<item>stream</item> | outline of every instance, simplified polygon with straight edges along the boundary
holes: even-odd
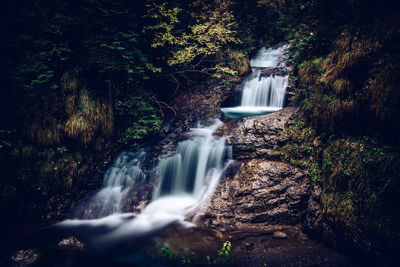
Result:
[[[184,133],[187,138],[171,146],[174,150],[159,154],[155,166],[151,168],[145,166],[146,157],[150,156],[148,147],[142,147],[121,153],[104,175],[102,188],[83,199],[72,209],[68,218],[39,233],[33,239],[41,238],[42,244],[36,244],[43,252],[38,266],[93,266],[132,266],[132,264],[142,266],[165,266],[181,264],[183,259],[189,259],[200,266],[205,264],[219,265],[217,254],[223,243],[229,239],[232,243],[232,252],[228,262],[234,266],[263,266],[264,262],[269,266],[328,266],[351,266],[343,256],[315,241],[292,230],[283,228],[288,237],[280,239],[273,236],[271,231],[259,232],[227,231],[223,229],[206,228],[196,225],[196,212],[207,203],[226,172],[234,162],[232,155],[232,148],[228,145],[224,136],[217,136],[216,132],[225,124],[217,118],[211,118],[208,122],[193,128],[188,132]],[[275,48],[261,48],[251,61],[252,71],[239,86],[241,97],[240,105],[233,107],[225,107],[220,109],[229,120],[249,116],[269,114],[285,107],[287,86],[289,78],[285,63],[286,45]],[[154,184],[151,190],[151,197],[138,212],[134,213],[129,210],[131,192],[150,181]],[[85,243],[86,249],[77,251],[73,250],[60,251],[55,248],[59,239],[74,236]],[[175,256],[163,255],[167,249]]]

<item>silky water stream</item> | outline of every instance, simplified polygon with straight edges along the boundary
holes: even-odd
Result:
[[[286,91],[288,84],[288,80],[289,76],[287,75],[286,66],[284,59],[288,45],[286,45],[275,48],[271,48],[267,49],[263,47],[258,52],[256,56],[250,62],[252,69],[252,73],[239,85],[241,93],[241,98],[240,105],[235,107],[226,107],[220,109],[228,118],[238,118],[248,116],[262,115],[277,111],[284,108]]]
[[[192,259],[198,262],[196,266],[217,265],[217,252],[226,240],[231,240],[233,249],[231,263],[235,266],[259,266],[266,262],[279,266],[298,266],[308,263],[334,262],[338,266],[347,261],[335,252],[312,240],[302,240],[293,237],[298,233],[288,231],[291,240],[276,240],[268,233],[255,233],[203,227],[196,226],[194,221],[202,207],[205,207],[229,165],[233,162],[231,147],[227,146],[225,137],[219,137],[214,134],[223,124],[219,119],[210,124],[191,129],[189,133],[184,133],[179,137],[190,136],[185,140],[171,146],[157,156],[156,167],[148,169],[145,165],[146,159],[154,157],[147,148],[142,147],[135,150],[122,152],[105,174],[102,189],[81,201],[71,212],[69,218],[52,226],[56,233],[62,232],[63,237],[76,236],[90,246],[90,250],[74,260],[80,266],[108,266],[112,265],[135,266],[174,266],[183,259]],[[240,85],[241,93],[240,106],[220,109],[227,117],[235,118],[266,114],[282,109],[285,105],[285,98],[288,81],[287,69],[284,59],[287,45],[276,48],[261,48],[256,57],[251,60],[252,72]],[[136,214],[126,209],[131,190],[140,190],[142,184],[155,184],[152,192],[152,196],[147,205]],[[63,260],[49,252],[49,262],[71,262],[71,254],[65,254]],[[171,260],[166,263],[160,251],[169,251],[174,254],[165,255]]]
[[[94,246],[101,248],[116,243],[120,243],[133,238],[147,235],[176,223],[187,227],[194,226],[190,221],[185,221],[185,216],[202,204],[204,200],[208,198],[213,191],[229,162],[229,150],[225,144],[225,139],[212,135],[223,123],[216,119],[211,126],[195,128],[191,129],[191,135],[190,139],[180,142],[174,155],[161,159],[157,167],[150,172],[143,171],[140,166],[146,156],[145,150],[141,149],[134,152],[123,152],[116,159],[114,163],[106,173],[103,183],[103,188],[97,193],[85,201],[81,208],[77,206],[71,214],[70,218],[55,225],[63,230],[79,230],[92,234],[89,238]],[[151,173],[159,178],[151,201],[140,214],[125,213],[121,204],[129,191],[138,183],[148,179]]]

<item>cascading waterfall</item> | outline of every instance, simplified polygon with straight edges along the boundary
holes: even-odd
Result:
[[[242,95],[241,106],[266,107],[274,107],[279,108],[283,107],[285,95],[286,90],[288,82],[288,76],[279,76],[261,77],[261,70],[258,70],[253,73],[254,77],[246,81],[244,85]]]
[[[252,73],[242,84],[242,97],[240,106],[229,108],[221,108],[221,110],[227,117],[236,118],[247,116],[267,114],[283,108],[285,99],[286,89],[288,85],[288,75],[277,75],[270,71],[268,76],[263,74],[264,71],[268,69],[285,69],[286,67],[285,63],[282,58],[288,46],[282,46],[275,49],[269,48],[270,49],[261,48],[255,58],[250,61],[252,68]]]
[[[215,174],[219,175],[223,167],[223,158],[225,151],[225,139],[221,138],[217,138],[211,134],[223,123],[217,121],[214,125],[208,128],[200,128],[192,129],[193,136],[191,140],[184,141],[179,144],[177,153],[172,157],[170,157],[161,162],[158,168],[160,173],[161,180],[154,197],[158,198],[169,195],[191,194],[197,199],[202,193],[204,187]]]
[[[144,181],[146,174],[141,170],[140,165],[146,156],[146,152],[142,147],[136,151],[126,151],[121,153],[115,160],[112,166],[107,171],[104,176],[102,189],[93,196],[83,201],[72,211],[69,217],[83,219],[98,219],[121,211],[122,202],[128,192],[136,183]]]
[[[282,55],[286,52],[287,46],[288,45],[284,45],[277,48],[268,48],[262,47],[254,58],[250,60],[250,64],[252,67],[265,68],[269,68],[286,67],[286,62],[281,60]]]
[[[116,160],[113,166],[107,171],[104,181],[104,187],[90,202],[88,206],[82,206],[87,209],[76,219],[69,219],[57,224],[57,226],[66,228],[79,227],[86,230],[95,226],[100,226],[107,229],[106,233],[102,230],[101,234],[94,237],[94,245],[109,244],[115,242],[120,242],[128,238],[144,235],[167,226],[172,223],[179,222],[185,225],[191,224],[184,222],[185,215],[200,205],[213,191],[228,163],[226,159],[229,151],[225,145],[225,138],[216,137],[212,134],[223,124],[217,119],[214,124],[208,127],[196,128],[191,130],[192,138],[179,143],[176,155],[162,159],[154,171],[158,174],[159,178],[151,203],[139,214],[132,219],[132,214],[121,213],[120,204],[124,197],[126,191],[137,182],[145,179],[145,173],[139,169],[144,152],[138,153],[136,158],[128,157],[124,152]],[[108,211],[104,212],[98,206],[102,207]]]

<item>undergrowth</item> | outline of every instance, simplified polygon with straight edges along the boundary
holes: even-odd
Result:
[[[400,199],[400,180],[397,174],[400,167],[400,152],[398,147],[383,144],[379,140],[366,136],[354,137],[346,136],[342,137],[333,135],[317,136],[314,130],[303,119],[299,119],[284,131],[289,140],[285,145],[275,147],[276,153],[283,160],[308,171],[313,180],[314,184],[320,187],[322,191],[321,198],[322,209],[321,218],[325,221],[333,221],[354,230],[359,229],[371,236],[387,241],[392,247],[399,245],[395,234],[399,231],[400,219],[397,204]]]

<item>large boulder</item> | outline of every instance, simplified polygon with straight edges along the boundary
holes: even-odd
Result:
[[[228,132],[223,134],[230,136],[227,141],[233,148],[234,158],[239,160],[248,159],[258,159],[279,160],[273,148],[277,145],[284,144],[288,139],[283,130],[289,126],[290,126],[293,120],[298,115],[298,109],[293,107],[289,107],[268,115],[243,118],[237,122],[237,127],[230,127]]]
[[[200,224],[228,229],[244,229],[262,231],[267,229],[274,230],[273,225],[293,226],[302,222],[307,214],[313,188],[311,180],[306,171],[279,160],[274,150],[274,146],[282,144],[287,141],[284,131],[298,114],[296,108],[290,107],[269,115],[254,117],[249,117],[230,121],[216,134],[220,135],[229,136],[227,141],[233,148],[233,156],[236,160],[236,172],[227,173],[223,181],[219,184],[210,200],[199,213],[196,218]]]
[[[240,170],[232,177],[226,177],[223,183],[219,184],[207,207],[202,211],[203,215],[200,218],[201,223],[208,226],[213,226],[228,229],[247,229],[264,231],[265,226],[272,225],[294,225],[300,222],[307,209],[310,192],[311,183],[309,178],[304,171],[282,162],[264,160],[262,159],[253,159],[244,161],[240,165]]]

